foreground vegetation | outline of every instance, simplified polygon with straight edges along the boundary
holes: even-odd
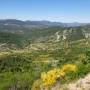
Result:
[[[50,47],[49,49],[45,50],[41,49],[37,50],[31,50],[29,51],[25,50],[21,50],[15,51],[11,50],[7,52],[0,52],[0,90],[40,90],[42,85],[43,90],[44,88],[43,84],[44,85],[46,85],[45,87],[49,86],[49,89],[55,85],[55,83],[59,83],[63,85],[63,84],[67,83],[72,82],[82,77],[83,77],[90,72],[90,54],[89,47],[90,47],[89,43],[87,47],[86,42],[85,40],[78,40],[80,41],[72,42],[63,42],[63,45],[60,44],[60,42],[56,43],[52,45],[52,48]],[[54,50],[51,49],[56,46],[56,48],[54,48]],[[46,82],[41,82],[44,80]],[[74,73],[71,71],[75,71]],[[62,79],[61,77],[62,75]],[[48,46],[49,48],[49,45]],[[57,74],[54,74],[55,73]]]
[[[85,76],[89,73],[90,73],[90,25],[81,26],[77,27],[71,27],[51,26],[38,26],[31,27],[25,24],[25,22],[13,20],[9,21],[6,21],[0,24],[0,90],[46,90],[44,89],[51,90],[56,86],[62,86],[71,82],[77,81],[79,79]],[[10,24],[5,24],[8,23]]]

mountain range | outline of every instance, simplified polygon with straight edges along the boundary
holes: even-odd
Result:
[[[77,22],[69,23],[55,22],[48,21],[44,20],[40,21],[31,21],[29,20],[23,21],[15,19],[2,19],[4,20],[0,20],[0,24],[9,25],[28,25],[33,26],[31,25],[36,26],[34,25],[39,26],[58,26],[71,27],[72,27],[80,26],[85,25],[90,23],[79,23]]]

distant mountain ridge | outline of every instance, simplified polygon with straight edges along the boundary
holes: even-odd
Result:
[[[1,21],[0,19],[0,24],[9,25],[11,24],[16,25],[32,25],[36,26],[34,25],[39,26],[58,26],[69,27],[73,27],[85,25],[90,24],[88,23],[80,23],[76,22],[72,23],[67,23],[57,22],[45,21],[46,20],[38,21],[31,21],[29,20],[25,21],[14,19],[2,19]]]

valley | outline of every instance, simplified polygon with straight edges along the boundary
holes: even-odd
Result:
[[[90,74],[90,26],[89,24],[75,23],[63,23],[44,21],[25,21],[15,20],[9,19],[11,20],[0,20],[0,90],[75,90],[70,87],[68,89],[67,86],[72,83],[77,82],[80,78],[84,78],[88,75]],[[82,89],[83,85],[79,90],[89,90],[90,88],[90,87]],[[69,71],[70,68],[71,70]],[[46,86],[43,85],[45,84]],[[63,88],[64,87],[65,87],[67,88]]]

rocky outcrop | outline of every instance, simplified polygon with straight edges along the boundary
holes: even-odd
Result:
[[[69,90],[90,90],[90,74],[89,74],[84,78],[79,79],[76,83],[69,84],[68,86]]]

